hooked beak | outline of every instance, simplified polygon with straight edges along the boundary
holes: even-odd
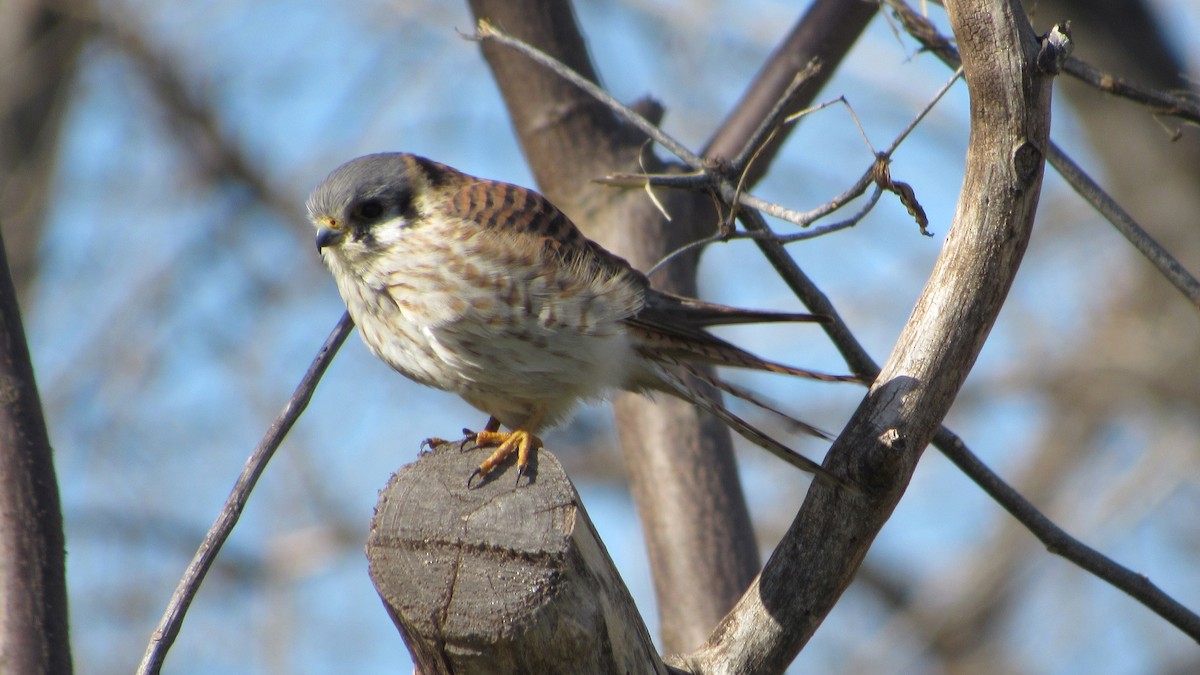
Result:
[[[324,227],[320,227],[318,231],[316,239],[316,246],[319,253],[325,247],[337,245],[343,240],[345,233],[335,229]]]

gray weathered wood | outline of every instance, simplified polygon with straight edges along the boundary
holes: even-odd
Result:
[[[633,602],[558,461],[544,449],[538,454],[531,482],[514,489],[515,468],[507,463],[471,490],[466,490],[466,479],[488,450],[459,450],[457,443],[446,443],[399,470],[380,495],[367,548],[371,577],[422,673],[666,673]]]

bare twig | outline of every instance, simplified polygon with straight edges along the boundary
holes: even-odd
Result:
[[[835,98],[797,112],[787,117],[786,122],[792,122],[800,118],[840,103],[847,111],[872,155],[878,154],[871,143],[868,135],[866,131],[849,101],[842,94]],[[935,97],[934,102],[940,98],[940,94]]]
[[[944,96],[962,74],[960,67],[884,151],[876,154],[865,131],[845,99],[840,97],[809,108],[789,116],[785,122],[838,103],[846,105],[874,159],[857,182],[840,195],[807,212],[793,210],[744,192],[740,180],[736,187],[731,188],[728,181],[716,172],[702,167],[688,174],[665,174],[651,175],[622,173],[610,175],[597,181],[604,184],[625,187],[648,187],[653,186],[715,191],[730,204],[748,207],[801,227],[808,227],[814,222],[840,209],[850,201],[862,195],[872,182],[899,195],[926,235],[924,215],[907,184],[892,181],[886,170],[887,162],[915,127]],[[783,236],[780,240],[785,243],[808,239],[842,229],[855,224],[865,216],[865,212],[833,226],[822,228],[815,234]],[[671,253],[668,258],[700,245],[733,238],[761,238],[763,234],[737,235],[726,231],[711,239],[707,238],[687,245]],[[779,109],[790,99],[797,78],[781,98]],[[741,176],[745,174],[747,167],[735,165],[733,169]],[[756,131],[756,138],[762,135],[760,131]],[[872,206],[879,197],[871,199]]]
[[[689,168],[706,176],[709,184],[716,188],[728,203],[740,203],[749,207],[767,211],[770,215],[786,220],[792,220],[796,213],[743,194],[739,195],[737,187],[721,175],[714,163],[697,155],[634,110],[614,98],[594,83],[580,75],[543,52],[501,31],[486,21],[480,21],[474,38],[481,40],[494,40],[518,51],[546,67],[606,105],[615,113],[632,124],[679,159]],[[638,181],[637,187],[645,187],[645,181]]]
[[[931,234],[925,229],[928,223],[910,187],[904,183],[892,181],[887,168],[888,159],[911,132],[962,75],[960,67],[883,153],[876,153],[848,102],[842,97],[806,109],[790,116],[781,123],[776,112],[789,102],[795,86],[803,80],[799,76],[789,87],[772,113],[776,124],[789,122],[809,113],[840,102],[848,108],[866,143],[877,158],[856,183],[840,195],[806,213],[798,212],[744,193],[740,180],[735,192],[736,202],[802,227],[807,227],[817,220],[830,214],[864,193],[868,185],[874,182],[878,188],[860,211],[848,219],[806,232],[789,235],[778,235],[769,230],[750,232],[737,232],[727,227],[709,237],[688,243],[670,252],[646,272],[652,274],[672,259],[688,251],[714,243],[736,239],[755,239],[772,238],[784,244],[815,238],[857,225],[876,204],[883,188],[896,193],[916,219],[923,234]],[[719,180],[703,169],[687,174],[612,174],[596,182],[621,187],[642,187],[647,190],[653,186],[712,191]],[[770,137],[765,125],[754,133],[759,142]],[[734,164],[739,176],[745,175],[746,167]]]
[[[501,31],[486,21],[480,21],[474,39],[495,40],[528,56],[596,98],[681,160],[690,168],[709,176],[710,184],[727,203],[746,206],[763,211],[775,217],[804,227],[817,218],[806,220],[803,214],[765,201],[743,192],[740,183],[734,184],[726,177],[720,167],[696,155],[630,107],[624,105],[591,81],[576,73],[547,54]],[[776,121],[780,119],[795,90],[815,72],[815,66],[811,65],[795,77],[777,106],[772,111],[769,116]],[[845,203],[839,198],[829,203],[828,209],[818,209],[823,215],[839,207]],[[754,133],[764,144],[770,137],[770,133],[763,133],[762,128]],[[933,99],[930,106],[939,101],[949,87],[948,83]],[[747,164],[754,155],[752,151],[741,156]],[[637,186],[648,188],[651,184],[641,180]],[[855,197],[865,191],[866,183],[862,184]],[[746,166],[734,166],[740,173],[744,172]]]
[[[710,236],[679,247],[665,256],[646,272],[647,276],[651,276],[674,258],[691,250],[713,244],[732,240],[755,239],[771,239],[783,245],[819,237],[855,226],[874,208],[884,190],[878,186],[860,210],[847,219],[789,235],[780,235],[768,230],[759,232],[737,231],[727,234],[723,231],[719,231]]]
[[[883,188],[877,186],[860,210],[847,219],[817,227],[809,230],[788,235],[775,235],[775,239],[784,245],[814,238],[852,227],[864,218],[874,207],[883,193]],[[752,233],[746,233],[749,237]]]
[[[307,406],[318,383],[332,359],[353,328],[353,323],[347,311],[341,318],[323,345],[286,405],[248,459],[224,506],[186,570],[157,628],[153,634],[138,671],[139,675],[147,675],[159,673],[168,651],[178,634],[184,617],[200,585],[224,543],[232,532],[260,475],[288,432]]]
[[[897,135],[890,146],[882,154],[888,157],[894,154],[900,145],[917,126],[928,114],[937,102],[941,100],[950,89],[963,75],[961,64],[948,81],[937,91],[926,106],[915,116],[901,133]]]
[[[758,156],[772,137],[784,123],[793,121],[800,113],[788,115],[787,110],[793,99],[804,84],[820,71],[820,63],[818,59],[811,59],[803,69],[796,73],[791,83],[769,113],[765,116],[740,153],[731,161],[732,167],[743,177],[739,180],[744,183],[746,179],[745,173],[754,158]]]
[[[747,207],[800,227],[808,227],[814,222],[840,209],[850,201],[862,195],[873,181],[874,163],[855,183],[844,192],[812,210],[805,212],[797,211],[743,192],[739,193],[735,187],[723,190],[730,185],[722,179],[704,171],[684,174],[649,174],[615,173],[595,181],[608,186],[631,188],[662,187],[690,190],[717,192],[727,206],[734,200],[741,206]],[[730,233],[718,236],[717,240],[730,237]]]

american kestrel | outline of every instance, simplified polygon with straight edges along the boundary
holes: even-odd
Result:
[[[824,375],[763,360],[713,335],[705,328],[725,324],[786,321],[821,321],[824,317],[737,309],[656,291],[632,265],[585,237],[564,214],[536,191],[470,176],[444,165],[412,154],[386,153],[359,157],[337,168],[310,194],[306,209],[318,230],[316,244],[369,350],[401,374],[422,384],[455,393],[490,417],[485,429],[474,436],[477,444],[498,446],[467,481],[484,476],[515,451],[518,455],[518,481],[532,452],[542,445],[537,433],[565,419],[580,401],[602,398],[617,390],[676,395],[710,412],[740,434],[803,470],[844,485],[818,464],[798,454],[730,412],[711,386],[777,412],[746,391],[724,382],[698,365],[730,366],[828,380],[854,380],[849,376]],[[825,436],[810,426],[796,422],[810,433]]]

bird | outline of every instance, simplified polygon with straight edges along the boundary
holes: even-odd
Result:
[[[539,433],[567,419],[580,402],[603,399],[618,391],[673,395],[708,411],[746,439],[816,477],[844,487],[853,486],[729,411],[719,390],[787,418],[804,432],[827,439],[831,436],[780,411],[751,392],[723,380],[703,366],[725,366],[831,381],[858,381],[858,377],[814,372],[762,359],[708,332],[711,326],[769,322],[824,322],[826,316],[734,308],[655,290],[642,272],[585,236],[567,216],[537,191],[506,183],[478,178],[416,154],[389,152],[362,156],[337,167],[311,193],[305,206],[317,232],[315,244],[370,352],[413,382],[454,393],[490,418],[479,433],[464,429],[470,441],[495,449],[467,479],[467,489],[516,453],[518,486],[533,454],[543,446]]]

